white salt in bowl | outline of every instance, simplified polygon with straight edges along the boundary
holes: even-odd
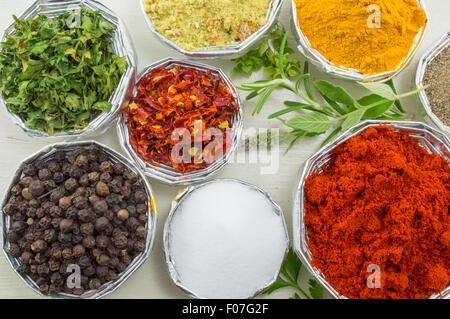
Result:
[[[275,282],[289,247],[289,237],[281,208],[274,202],[268,194],[256,187],[237,180],[219,179],[186,189],[175,198],[164,230],[164,249],[169,273],[174,283],[190,297],[205,299],[244,299],[253,298]]]

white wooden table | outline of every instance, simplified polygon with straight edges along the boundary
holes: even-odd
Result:
[[[162,246],[162,232],[172,199],[179,191],[181,187],[170,187],[150,180],[155,194],[159,212],[158,232],[154,247],[149,259],[117,290],[107,298],[185,298],[184,294],[172,283],[167,273]],[[324,136],[305,139],[295,146],[287,155],[283,155],[286,145],[282,145],[279,160],[279,169],[275,175],[261,175],[259,164],[231,164],[214,177],[218,178],[235,178],[257,185],[271,194],[274,199],[283,209],[289,229],[291,234],[291,210],[293,192],[297,182],[297,174],[300,167],[318,148]],[[153,37],[146,24],[137,0],[99,0],[122,17],[127,26],[137,51],[139,69],[157,60],[176,54]],[[0,120],[0,190],[3,192],[19,162],[44,146],[44,142],[32,140],[19,130],[3,113]],[[450,29],[450,0],[425,0],[429,13],[430,21],[424,40],[411,64],[395,80],[397,88],[401,93],[410,90],[418,59],[430,45]],[[0,298],[34,298],[38,296],[21,281],[13,271],[1,253],[0,258]],[[267,116],[282,107],[282,102],[288,97],[284,91],[272,96],[259,116],[251,117],[254,102],[246,102],[244,106],[244,126],[258,128],[281,127],[277,120],[268,120]],[[30,0],[0,0],[0,27],[3,31],[11,22],[13,14],[19,15],[34,1]],[[403,101],[404,106],[410,113],[411,119],[419,121],[424,120],[414,96]],[[116,128],[112,127],[107,133],[97,139],[121,152],[116,133]],[[221,67],[224,71],[232,76],[233,63],[226,61],[212,62],[211,64]],[[286,1],[281,14],[281,21],[289,27],[289,1]],[[274,298],[289,298],[293,292],[285,289],[270,295]],[[354,83],[335,81],[357,95],[358,89]],[[312,74],[314,79],[329,79],[326,75],[313,69]],[[304,281],[308,281],[309,275],[303,268],[301,275]],[[231,77],[236,84],[242,82],[243,78]],[[261,78],[263,74],[255,74],[253,79]]]

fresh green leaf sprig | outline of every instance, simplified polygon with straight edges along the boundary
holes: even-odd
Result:
[[[324,294],[322,286],[315,280],[311,279],[308,281],[308,285],[309,295],[305,290],[300,287],[299,282],[299,277],[300,271],[302,267],[302,263],[295,253],[291,247],[285,259],[276,282],[268,288],[262,293],[266,294],[270,294],[277,290],[288,287],[294,288],[296,290],[294,294],[290,299],[322,299]]]
[[[285,32],[285,28],[278,22],[266,38],[262,42],[258,48],[251,50],[243,56],[232,61],[236,62],[236,66],[233,70],[235,75],[240,75],[244,73],[250,76],[255,72],[263,68],[265,73],[273,79],[281,78],[282,76],[279,71],[278,64],[279,66],[280,56],[279,51],[282,44]],[[295,77],[301,75],[301,66],[299,60],[291,57],[294,52],[292,48],[285,46],[282,60],[285,75],[289,77]]]
[[[387,84],[377,83],[358,83],[371,93],[359,99],[354,98],[344,88],[322,80],[313,82],[311,86],[308,62],[305,62],[303,72],[294,82],[286,71],[285,58],[285,51],[288,38],[288,32],[284,32],[278,52],[279,57],[277,65],[279,77],[273,79],[240,84],[239,89],[250,92],[246,100],[259,97],[252,114],[259,114],[271,94],[276,90],[281,88],[286,89],[294,93],[300,98],[301,102],[295,101],[285,101],[286,108],[270,115],[268,119],[278,119],[290,129],[283,137],[284,140],[291,140],[288,151],[303,137],[320,135],[325,133],[332,128],[335,128],[324,141],[323,146],[341,132],[357,124],[361,121],[370,119],[396,121],[405,120],[406,113],[400,103],[400,99],[416,94],[425,88],[418,89],[401,95],[397,94],[391,80]],[[302,113],[287,120],[280,117],[293,112],[300,112]],[[319,94],[319,99],[312,91],[313,86]]]

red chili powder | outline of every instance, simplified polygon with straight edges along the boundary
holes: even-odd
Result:
[[[324,274],[326,279],[340,294],[350,298],[423,298],[443,291],[450,283],[450,170],[448,160],[436,154],[429,154],[427,150],[419,145],[417,140],[403,133],[394,132],[392,128],[372,127],[342,144],[332,152],[331,160],[322,172],[315,173],[308,178],[305,185],[305,221],[309,237],[309,246],[312,253],[312,263]],[[380,270],[380,288],[368,288],[367,279],[374,280],[377,276],[367,270],[370,265],[377,265]]]

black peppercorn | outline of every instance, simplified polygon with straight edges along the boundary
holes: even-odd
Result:
[[[82,154],[81,154],[77,156],[75,163],[78,167],[83,167],[87,165],[88,163],[88,157],[86,155]]]
[[[109,161],[102,161],[100,165],[100,170],[102,173],[106,173],[104,172],[111,174],[113,173],[113,166],[111,162]]]
[[[88,174],[84,174],[84,175],[80,177],[79,182],[80,185],[84,186],[88,186],[90,182],[89,183],[89,179]]]
[[[13,242],[10,246],[8,251],[11,256],[17,258],[21,255],[21,251],[19,245],[14,243]]]
[[[54,259],[50,259],[48,265],[49,263],[49,267],[50,271],[51,271],[55,272],[59,270],[60,266],[60,265],[59,261],[58,261]]]
[[[26,228],[26,224],[22,221],[14,221],[11,226],[11,230],[14,232],[18,233],[22,233],[24,232]]]
[[[147,201],[147,194],[143,191],[141,190],[136,192],[134,198],[135,196],[135,199],[136,203],[146,203]]]
[[[73,255],[72,253],[72,249],[68,248],[64,248],[66,249],[63,249],[62,253],[62,257],[65,259],[71,259]]]
[[[35,166],[31,164],[29,164],[25,166],[22,171],[24,175],[29,176],[35,176],[37,172],[37,170]]]
[[[12,194],[16,196],[20,195],[22,191],[22,187],[19,185],[17,184],[13,186],[10,191],[11,193]]]
[[[94,237],[90,235],[86,237],[85,237],[82,242],[83,246],[87,248],[93,248],[95,246],[96,242]]]
[[[46,264],[42,264],[40,265],[39,265],[37,269],[37,273],[41,276],[46,276],[48,275],[50,270],[49,269],[47,265]]]
[[[105,197],[109,195],[110,193],[110,191],[108,185],[102,181],[101,181],[96,184],[96,191],[99,196]]]
[[[97,266],[96,269],[96,273],[98,277],[103,278],[107,276],[109,270],[108,267],[104,266]]]
[[[87,267],[83,270],[83,274],[88,277],[91,277],[95,275],[96,273],[96,268],[92,265],[91,265]]]
[[[109,220],[105,217],[100,217],[100,218],[96,220],[95,225],[95,229],[100,232],[105,230],[110,224]],[[105,203],[106,205],[106,202]]]
[[[125,169],[123,164],[121,163],[115,163],[113,166],[113,168],[114,174],[118,175],[122,175],[123,174]]]
[[[62,181],[63,183],[65,178],[63,173],[61,172],[55,172],[53,175],[53,181],[58,184],[62,183]]]
[[[99,289],[101,285],[101,281],[99,279],[95,278],[96,279],[91,279],[89,282],[89,288],[91,289],[95,289],[93,290]]]
[[[58,241],[64,244],[67,244],[71,242],[72,240],[72,234],[70,233],[59,233],[58,237]]]
[[[112,238],[112,241],[116,248],[122,249],[126,248],[127,244],[127,237],[125,235],[119,234],[121,235],[117,235]]]
[[[72,229],[73,224],[73,220],[69,219],[63,219],[60,224],[59,227],[60,231],[64,233],[67,233],[71,231]]]
[[[53,229],[46,229],[44,232],[44,239],[47,243],[51,243],[55,241],[56,241],[57,237],[56,231]]]
[[[99,200],[93,204],[94,208],[95,211],[100,214],[104,214],[108,209],[108,206],[106,201],[104,200]]]
[[[35,242],[31,244],[31,249],[35,252],[40,252],[44,251],[47,247],[47,243],[43,240],[36,240]]]
[[[96,238],[96,245],[98,248],[105,249],[107,248],[110,242],[110,240],[107,236],[103,235],[98,235]]]
[[[61,187],[58,187],[51,192],[50,196],[50,200],[54,203],[58,203],[61,198],[65,196],[65,189]]]
[[[69,178],[64,182],[64,186],[67,191],[72,192],[76,190],[78,186],[78,181],[74,178]]]
[[[138,214],[142,214],[146,213],[147,209],[147,205],[143,204],[137,204],[136,207],[136,211]]]
[[[109,265],[110,259],[110,257],[104,254],[102,254],[96,258],[97,263],[100,265],[105,266]]]
[[[42,182],[45,190],[46,192],[50,192],[54,190],[57,186],[55,181],[53,180],[47,180]]]
[[[91,223],[85,223],[80,226],[80,234],[86,237],[87,236],[93,234],[94,230],[94,225]]]
[[[88,202],[86,198],[86,197],[81,196],[77,196],[72,200],[72,204],[78,209],[83,209],[87,207]]]
[[[89,257],[84,255],[85,256],[81,256],[77,261],[77,264],[83,269],[91,265],[91,261]]]
[[[45,168],[41,169],[40,169],[38,173],[38,176],[41,181],[43,181],[51,179],[52,175],[51,171],[49,169]]]
[[[58,162],[53,160],[54,161],[50,161],[47,165],[47,168],[53,173],[60,172],[61,170],[61,166]]]
[[[54,206],[49,209],[49,213],[52,217],[56,217],[61,216],[62,212],[62,208],[58,206]],[[64,199],[64,196],[60,201]]]
[[[79,217],[78,216],[79,210],[76,208],[72,206],[70,206],[65,212],[64,214],[65,218],[75,220]]]

